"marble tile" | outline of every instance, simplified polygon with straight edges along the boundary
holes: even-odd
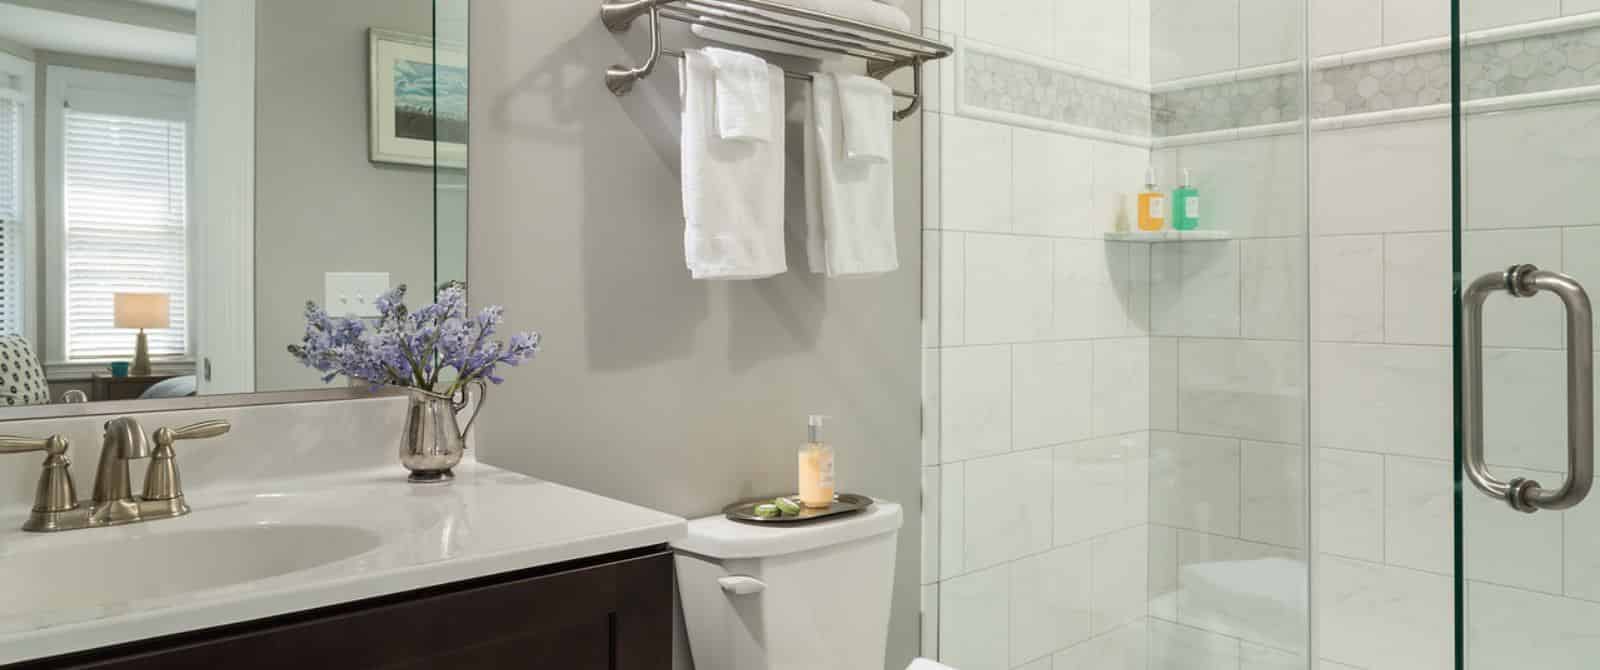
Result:
[[[1488,349],[1484,354],[1484,402],[1485,406],[1484,427],[1485,458],[1491,464],[1558,472],[1566,470],[1566,412],[1564,400],[1566,365],[1564,352],[1555,350]]]
[[[1149,634],[1145,622],[1139,621],[1106,634],[1096,637],[1057,653],[1053,658],[1053,670],[1149,670],[1147,663],[1147,642]]]
[[[1053,465],[1052,450],[1046,448],[969,461],[965,463],[964,504],[964,566],[966,570],[980,569],[1046,550],[1052,545],[1052,503]]]
[[[1382,45],[1383,23],[1383,0],[1309,0],[1311,33],[1310,38],[1312,55],[1317,56],[1354,51]]]
[[[1005,670],[1009,667],[1010,611],[1009,566],[1003,565],[954,578],[940,584],[939,625],[940,636],[939,655],[942,661],[956,667],[978,670]]]
[[[1452,311],[1455,299],[1451,263],[1451,241],[1448,233],[1391,234],[1385,238],[1385,254],[1382,277],[1385,338],[1390,343],[1411,344],[1447,345],[1451,343]]]
[[[1151,161],[1151,152],[1145,149],[1110,142],[1096,141],[1091,144],[1094,164],[1094,203],[1090,233],[1097,236],[1107,232],[1136,229],[1135,216],[1136,206],[1132,199],[1143,187],[1146,171]]]
[[[1600,103],[1586,103],[1520,110],[1472,117],[1467,125],[1465,138],[1469,149],[1465,187],[1472,195],[1467,204],[1466,225],[1469,230],[1566,226],[1594,223],[1592,199],[1585,197],[1585,174],[1600,158]],[[1570,47],[1596,50],[1595,40],[1586,39]],[[1596,60],[1590,67],[1600,76],[1600,56],[1585,55],[1585,60]],[[1524,50],[1516,59],[1539,57]],[[1595,28],[1595,38],[1600,41],[1600,28]]]
[[[1312,229],[1319,234],[1448,231],[1451,221],[1450,162],[1439,157],[1451,155],[1448,119],[1327,131],[1312,134],[1311,157]]]
[[[1316,450],[1318,461],[1315,492],[1319,515],[1314,526],[1318,539],[1317,547],[1320,552],[1381,563],[1384,558],[1385,472],[1384,457],[1380,454],[1324,448]]]
[[[1317,567],[1313,605],[1318,611],[1319,654],[1325,659],[1371,670],[1449,670],[1453,669],[1453,583],[1451,577],[1323,555]]]
[[[1058,548],[1010,563],[1011,601],[1010,662],[1014,666],[1042,657],[1047,657],[1058,650],[1090,638],[1093,589],[1091,547],[1087,542]]]
[[[938,316],[939,338],[940,346],[957,346],[965,343],[965,309],[966,299],[965,282],[966,274],[965,247],[966,237],[965,233],[943,232],[939,236],[939,262],[937,273],[938,296],[935,309]]]
[[[1306,329],[1307,240],[1302,237],[1240,240],[1240,277],[1251,279],[1240,283],[1240,330],[1243,337],[1269,339],[1300,339],[1305,337]]]
[[[1385,306],[1384,237],[1376,235],[1320,237],[1313,241],[1313,331],[1319,341],[1382,342],[1385,334]]]
[[[1011,443],[1011,348],[1003,346],[966,347],[940,350],[940,382],[941,460],[949,462],[1009,451]]]
[[[1289,547],[1305,547],[1308,524],[1305,502],[1307,494],[1304,472],[1305,466],[1304,448],[1296,445],[1243,441],[1241,445],[1241,500],[1240,537],[1247,540]]]
[[[1012,352],[1012,445],[1014,449],[1025,449],[1085,439],[1091,435],[1092,423],[1093,344],[1085,341],[1014,345]]]
[[[1058,0],[1055,4],[1055,58],[1064,62],[1122,80],[1132,79],[1132,50],[1130,42],[1132,14],[1129,0]]]
[[[946,229],[994,232],[1009,232],[1012,218],[1012,134],[1009,126],[947,115],[942,117],[942,155],[961,159],[944,161],[940,166],[942,181],[941,225]]]
[[[1054,241],[1054,333],[1057,338],[1082,339],[1094,337],[1122,337],[1142,334],[1143,316],[1149,288],[1148,267],[1135,264],[1136,254],[1147,254],[1148,250],[1139,248],[1150,246],[1092,240],[1069,239]]]
[[[938,501],[939,513],[939,574],[941,579],[949,579],[965,572],[965,524],[966,492],[965,463],[956,463],[940,466],[939,471],[940,480]]]
[[[1152,524],[1149,528],[1149,543],[1147,588],[1149,596],[1148,616],[1172,622],[1179,620],[1177,608],[1179,585],[1178,571],[1179,559],[1179,545],[1178,534],[1183,531],[1172,527]]]
[[[1304,420],[1302,408],[1306,370],[1305,356],[1301,343],[1251,340],[1184,339],[1180,342],[1179,399],[1180,431],[1200,434],[1229,436],[1262,441],[1292,443],[1301,442]]]
[[[939,584],[928,584],[921,587],[920,598],[920,656],[931,659],[938,657],[940,613],[939,608]]]
[[[1312,378],[1317,381],[1317,392],[1312,397],[1314,441],[1317,446],[1441,459],[1452,458],[1453,397],[1451,351],[1448,347],[1429,347],[1324,343],[1316,345]]]
[[[1303,172],[1306,161],[1306,150],[1302,137],[1279,136],[1185,146],[1179,149],[1169,179],[1181,179],[1180,169],[1188,169],[1202,198],[1202,229],[1226,230],[1236,238],[1302,235],[1307,231],[1305,188],[1302,178],[1286,179],[1283,175]]]
[[[1052,285],[1053,252],[1051,240],[1007,235],[969,234],[966,240],[965,318],[966,343],[972,344],[1039,340],[1049,338],[1054,328]]]
[[[1563,595],[1593,601],[1600,601],[1600,505],[1581,505],[1563,513],[1563,531],[1565,539],[1563,545]]]
[[[1149,668],[1160,669],[1207,670],[1238,670],[1241,652],[1238,639],[1152,618],[1147,624],[1150,632],[1149,647]]]
[[[1451,483],[1451,467],[1448,462],[1420,460],[1395,456],[1385,458],[1384,529],[1386,562],[1392,565],[1443,574],[1453,574],[1453,487]]]
[[[1150,370],[1147,340],[1142,338],[1111,339],[1094,341],[1093,432],[1095,436],[1113,435],[1145,430],[1149,423]]]
[[[1174,432],[1178,430],[1178,373],[1179,369],[1178,340],[1174,338],[1150,338],[1150,429]]]
[[[1135,433],[1126,435],[1100,438],[1078,443],[1059,446],[1054,449],[1053,541],[1056,546],[1081,542],[1114,531],[1141,525],[1148,519],[1150,454],[1148,433]]]
[[[1092,606],[1091,617],[1092,632],[1097,635],[1110,633],[1121,627],[1141,620],[1146,616],[1148,556],[1149,542],[1147,526],[1138,526],[1099,537],[1089,543],[1091,555],[1091,581],[1089,585]]]
[[[1463,26],[1465,30],[1475,30],[1524,23],[1557,17],[1561,14],[1561,0],[1471,0],[1462,4]]]
[[[982,2],[967,2],[965,22],[965,35],[982,41],[1038,56],[1047,57],[1053,55],[1053,0],[982,0]]]
[[[1298,551],[1217,535],[1180,530],[1179,537],[1179,623],[1282,649],[1304,649],[1309,611],[1306,603],[1309,572]]]
[[[1234,241],[1153,245],[1151,252],[1151,324],[1154,334],[1166,336],[1213,337],[1238,336],[1240,331],[1240,243]]]
[[[1153,523],[1227,535],[1238,536],[1240,528],[1240,445],[1237,440],[1175,433],[1153,432],[1150,439],[1150,515]]]
[[[1055,122],[1133,136],[1149,135],[1151,125],[1148,93],[1135,88],[1081,75],[1075,72],[993,53],[978,45],[970,44],[957,64],[961,69],[963,102],[967,105]]]
[[[1450,0],[1385,0],[1383,4],[1383,36],[1385,44],[1398,44],[1431,38],[1446,37],[1450,34],[1450,23],[1451,5]]]
[[[921,444],[922,448],[922,462],[924,466],[935,465],[942,462],[939,442],[941,435],[941,364],[943,357],[943,352],[937,349],[923,349],[921,353],[922,363],[922,376],[921,380],[922,400],[921,422],[922,426]]]
[[[1238,0],[1151,0],[1152,80],[1160,82],[1233,69],[1238,66],[1239,26],[1237,20],[1239,8]]]
[[[1474,668],[1542,667],[1553,668],[1589,668],[1596,657],[1600,657],[1600,603],[1562,598],[1473,581],[1468,588],[1468,655]]]
[[[1244,68],[1299,60],[1303,52],[1301,40],[1303,29],[1301,9],[1306,0],[1239,0],[1239,67]]]
[[[1013,231],[1020,233],[1061,237],[1070,236],[1089,237],[1093,184],[1092,157],[1089,141],[1066,135],[1018,128],[1014,131],[1013,182]]]

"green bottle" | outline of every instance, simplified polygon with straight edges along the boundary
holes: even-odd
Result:
[[[1172,227],[1177,230],[1193,230],[1199,227],[1201,218],[1201,200],[1199,190],[1193,186],[1192,175],[1188,169],[1183,169],[1182,174],[1182,185],[1173,191],[1172,196],[1173,209],[1172,220]]]

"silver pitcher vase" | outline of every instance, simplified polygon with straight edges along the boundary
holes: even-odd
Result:
[[[438,483],[454,479],[452,468],[460,462],[465,452],[467,434],[486,400],[487,387],[483,380],[477,379],[448,396],[417,388],[408,388],[409,403],[399,449],[401,463],[411,471],[409,481],[416,483]],[[470,396],[468,389],[476,386],[478,392],[473,411],[464,426],[459,425],[457,415],[469,404]]]

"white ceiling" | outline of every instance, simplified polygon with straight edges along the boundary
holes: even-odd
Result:
[[[196,40],[195,35],[168,31],[82,16],[8,4],[0,2],[0,38],[37,49],[192,68],[196,60]],[[192,6],[195,0],[141,0],[154,4],[173,6],[185,4]]]

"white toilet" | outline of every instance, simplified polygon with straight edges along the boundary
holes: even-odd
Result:
[[[673,544],[685,625],[696,670],[879,670],[883,669],[895,568],[896,541],[903,514],[898,504],[880,501],[867,510],[836,519],[800,525],[757,525],[731,521],[720,515],[690,521],[686,538]]]

